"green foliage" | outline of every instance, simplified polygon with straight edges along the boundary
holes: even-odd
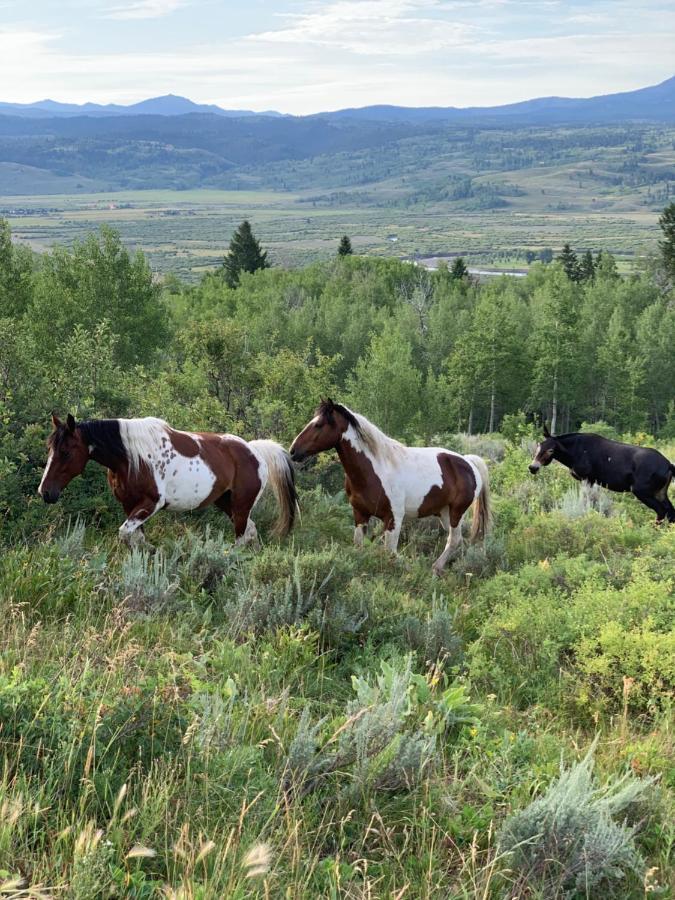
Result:
[[[572,281],[577,282],[582,280],[582,271],[580,267],[577,255],[568,242],[563,247],[557,259],[561,264],[567,277]]]
[[[228,252],[223,262],[223,268],[227,285],[231,288],[237,288],[242,272],[251,273],[269,267],[267,259],[267,251],[263,252],[259,242],[253,234],[250,223],[245,219],[234,233],[229,246]]]
[[[628,775],[599,788],[593,776],[595,741],[583,760],[561,773],[545,792],[528,806],[506,820],[500,834],[499,850],[507,854],[515,876],[514,890],[509,896],[521,896],[523,892],[537,891],[550,898],[599,895],[626,897],[626,880],[629,875],[642,876],[645,866],[635,843],[635,829],[618,818],[633,809],[653,783],[653,779],[639,779]]]
[[[663,234],[663,239],[659,244],[664,267],[670,278],[671,283],[675,282],[675,202],[669,204],[663,211],[659,219],[659,225]]]
[[[338,256],[342,257],[354,254],[352,246],[351,241],[348,235],[343,235],[340,241],[338,248]]]
[[[623,768],[665,777],[659,803],[639,809],[644,830],[605,821],[603,789],[575,804],[575,835],[591,853],[602,897],[616,884],[632,900],[653,887],[668,892],[669,715],[672,709],[674,530],[653,528],[652,515],[631,497],[604,493],[588,504],[562,466],[551,465],[535,479],[527,471],[542,417],[557,407],[559,422],[658,446],[672,459],[670,400],[661,387],[673,382],[673,318],[669,296],[648,274],[622,280],[604,255],[592,279],[573,285],[559,266],[533,265],[527,278],[478,284],[396,261],[349,256],[296,271],[261,269],[230,289],[219,274],[157,294],[146,271],[107,235],[38,260],[6,240],[0,241],[0,285],[13,285],[0,319],[0,773],[0,882],[19,878],[34,895],[154,897],[341,896],[501,896],[512,887],[534,894],[577,865],[579,844],[552,845],[550,806],[529,806],[555,775],[558,760],[599,730],[598,764],[604,781]],[[260,551],[233,547],[232,527],[218,509],[190,517],[157,516],[145,529],[157,552],[118,546],[121,513],[99,468],[91,465],[52,508],[36,496],[51,408],[74,411],[78,416],[158,414],[181,428],[232,430],[246,438],[268,435],[289,443],[325,394],[345,399],[395,436],[489,459],[496,527],[485,543],[463,547],[441,580],[432,578],[430,561],[443,547],[441,531],[416,522],[404,530],[398,558],[384,554],[379,534],[357,551],[339,463],[328,452],[298,473],[302,513],[289,541],[270,540]],[[529,839],[509,856],[496,847],[493,834],[511,835],[514,821]],[[146,302],[156,331],[133,335],[134,304]],[[274,511],[263,501],[254,513],[264,540]],[[647,859],[644,885],[634,860]]]

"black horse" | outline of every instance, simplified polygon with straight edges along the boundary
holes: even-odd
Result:
[[[670,522],[675,522],[675,508],[668,497],[668,489],[675,472],[675,467],[665,456],[655,449],[639,447],[610,440],[595,434],[572,433],[553,437],[544,425],[544,439],[538,446],[533,460],[529,467],[530,473],[535,474],[554,459],[568,467],[573,477],[590,485],[598,484],[615,492],[631,492],[644,504],[657,514],[657,524],[666,519]]]

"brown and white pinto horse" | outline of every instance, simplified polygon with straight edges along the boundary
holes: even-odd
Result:
[[[408,447],[387,436],[367,419],[340,404],[328,400],[321,403],[314,417],[294,441],[290,451],[292,460],[299,461],[329,449],[336,449],[345,471],[345,489],[353,510],[355,524],[354,541],[357,546],[362,546],[370,517],[376,517],[384,522],[386,548],[396,553],[403,518],[439,517],[448,533],[445,549],[433,566],[434,573],[440,575],[450,557],[460,546],[462,518],[469,507],[474,506],[472,539],[484,538],[490,524],[489,478],[485,462],[478,456],[464,456],[442,448],[428,447],[424,448]]]
[[[90,459],[108,468],[108,480],[113,493],[128,517],[119,529],[120,538],[130,544],[144,540],[143,524],[161,509],[184,511],[199,509],[214,504],[227,513],[233,522],[237,545],[257,540],[257,530],[249,515],[269,482],[279,506],[276,534],[287,534],[293,526],[297,504],[293,469],[286,451],[275,442],[263,440],[249,442],[230,434],[180,432],[158,418],[94,420],[78,423],[69,414],[65,423],[52,416],[53,430],[48,440],[49,456],[38,491],[46,503],[55,503],[66,485],[83,471]]]

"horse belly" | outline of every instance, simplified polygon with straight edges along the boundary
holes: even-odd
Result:
[[[419,518],[420,508],[432,489],[437,488],[443,490],[443,477],[441,467],[438,460],[439,451],[435,448],[421,448],[413,456],[408,467],[400,474],[400,487],[404,493],[405,501],[404,505],[406,518]],[[439,509],[448,504],[440,503]]]
[[[163,488],[166,506],[171,509],[179,511],[193,510],[205,502],[213,492],[216,482],[216,477],[213,472],[200,456],[190,457],[178,457],[169,463]]]

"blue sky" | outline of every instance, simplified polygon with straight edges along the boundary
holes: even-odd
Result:
[[[27,102],[48,98],[72,102],[130,102],[170,92],[231,108],[272,109],[298,114],[376,103],[411,105],[489,105],[548,95],[584,96],[637,88],[675,75],[675,2],[671,0],[589,0],[582,2],[547,0],[248,0],[244,3],[213,0],[0,0],[0,100]]]

